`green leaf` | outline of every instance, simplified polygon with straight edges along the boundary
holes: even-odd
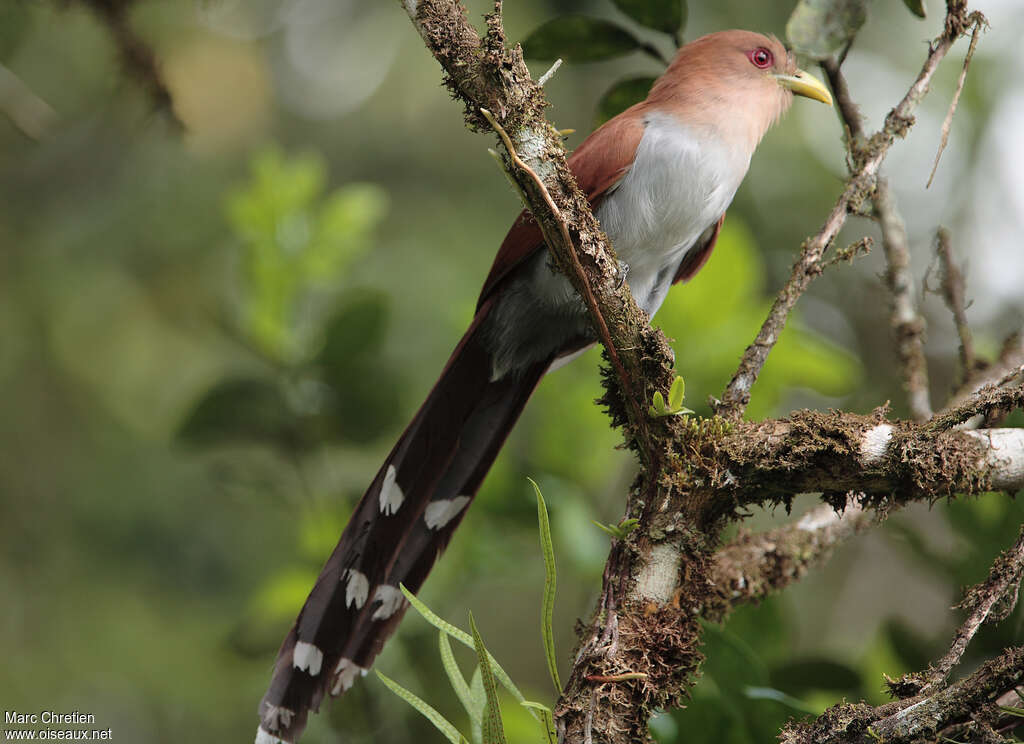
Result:
[[[787,22],[786,33],[788,39],[796,51],[817,60],[825,59],[838,51],[852,39],[866,20],[868,0],[800,0]]]
[[[284,446],[294,446],[300,442],[301,434],[294,413],[290,410],[282,390],[274,383],[256,378],[237,378],[222,381],[209,390],[195,405],[178,429],[178,439],[194,444],[222,443],[232,441],[267,442]]]
[[[401,583],[400,588],[404,595],[411,605],[425,620],[436,628],[443,631],[456,640],[471,648],[476,648],[471,635],[439,617]],[[504,670],[493,657],[490,657],[493,673],[519,704],[524,701],[525,697]]]
[[[556,590],[556,568],[549,520],[545,502],[540,489],[536,482],[528,478],[536,493],[540,538],[546,573],[542,605],[541,622],[542,640],[550,676],[557,693],[561,695],[562,687],[558,673],[553,634],[553,613]]]
[[[519,704],[529,709],[539,711],[542,718],[542,722],[547,736],[548,744],[555,744],[557,735],[553,719],[553,715],[550,707],[541,703],[533,701],[525,701]]]
[[[568,15],[551,20],[533,31],[522,43],[524,56],[531,59],[552,59],[561,58],[568,62],[589,62],[603,60],[629,53],[640,48],[640,42],[629,31],[609,21],[578,15]]]
[[[457,728],[446,719],[434,708],[413,693],[378,671],[374,671],[378,678],[393,692],[408,703],[425,717],[453,744],[460,744],[466,739],[460,733]]]
[[[669,416],[692,414],[692,410],[681,405],[684,397],[685,387],[682,377],[677,376],[670,389],[669,398],[669,403],[666,404],[664,397],[660,391],[654,391],[652,398],[652,404],[649,408],[649,414],[654,418]]]
[[[677,410],[681,408],[685,395],[685,386],[684,379],[680,376],[676,376],[670,388],[668,406],[673,410]]]
[[[486,713],[484,720],[484,744],[507,744],[504,733],[494,673],[491,664],[491,656],[485,647],[474,620],[472,613],[470,613],[469,620],[474,646],[477,656],[487,700]]]
[[[478,706],[474,700],[472,692],[457,664],[449,641],[448,634],[440,629],[438,633],[439,641],[439,650],[443,666],[454,691],[467,712],[474,727],[479,727],[482,723],[482,716],[483,704]]]
[[[652,404],[650,407],[649,411],[652,416],[657,417],[663,416],[667,414],[667,410],[663,395],[660,391],[655,391],[652,397]]]
[[[639,520],[635,518],[629,518],[621,521],[618,525],[604,524],[591,520],[592,523],[615,539],[623,539],[629,535],[636,527],[639,523]]]
[[[486,694],[484,690],[482,678],[479,665],[476,665],[470,682],[471,700],[473,706],[480,713],[480,719],[479,723],[474,721],[471,726],[473,737],[473,741],[477,744],[483,744],[483,712],[486,705]]]
[[[807,658],[796,660],[789,660],[773,667],[769,675],[772,686],[796,692],[806,692],[816,690],[825,690],[855,694],[859,691],[862,683],[861,675],[854,669],[846,665],[824,658]]]
[[[616,83],[606,91],[598,103],[598,124],[602,124],[635,104],[645,100],[656,78],[645,76],[624,79]]]
[[[317,363],[327,368],[331,375],[343,377],[368,356],[373,356],[382,343],[390,318],[390,311],[386,294],[376,290],[360,289],[345,293],[341,304],[326,324],[324,344],[316,359]]]
[[[680,32],[685,25],[687,14],[686,0],[612,0],[617,8],[639,24],[674,36]]]
[[[926,18],[926,11],[924,5],[923,0],[904,0],[905,4],[910,11],[920,18]]]

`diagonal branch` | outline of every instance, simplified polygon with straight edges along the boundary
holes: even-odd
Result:
[[[959,606],[969,610],[969,615],[958,631],[949,651],[928,671],[926,683],[921,691],[926,693],[935,689],[946,679],[953,668],[960,660],[968,645],[982,624],[1001,620],[1008,616],[1015,606],[1024,568],[1024,528],[1022,528],[1015,545],[1000,555],[991,568],[986,581],[970,589]]]
[[[1024,682],[1024,646],[1006,650],[998,657],[984,664],[970,676],[929,696],[921,696],[873,708],[864,704],[842,704],[831,708],[812,723],[790,723],[779,738],[781,744],[861,744],[873,741],[888,744],[913,744],[941,740],[942,732],[951,726],[995,714],[995,701]]]
[[[827,561],[837,546],[868,527],[877,518],[858,505],[856,495],[850,494],[841,513],[827,505],[817,506],[790,525],[757,534],[742,533],[727,545],[715,552],[710,577],[714,590],[707,596],[701,615],[706,620],[721,622],[739,604],[757,602],[802,579],[811,568]]]

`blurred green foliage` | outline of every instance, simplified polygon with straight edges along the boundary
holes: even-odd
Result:
[[[0,5],[0,69],[25,85],[0,100],[0,383],[5,391],[0,418],[0,588],[3,592],[0,695],[8,708],[92,711],[118,742],[247,741],[278,645],[360,495],[471,317],[478,286],[518,204],[439,86],[439,72],[397,8],[363,35],[396,54],[341,69],[313,53],[352,44],[347,4],[318,5],[315,19],[291,17],[316,3],[137,3],[130,21],[156,52],[188,132],[167,129],[123,68],[108,31],[81,5],[17,2]],[[948,643],[960,587],[979,581],[1024,518],[1020,503],[992,495],[892,517],[885,529],[859,539],[785,595],[736,613],[725,628],[707,630],[707,671],[687,708],[658,717],[653,728],[663,742],[771,740],[781,721],[847,697],[882,702],[881,677],[920,668]],[[577,618],[591,612],[609,540],[591,521],[617,525],[633,466],[598,407],[597,355],[594,351],[544,380],[422,596],[445,617],[461,617],[471,607],[492,651],[531,699],[546,699],[550,683],[535,623],[544,579],[528,472],[545,488],[560,577],[553,629],[564,674]],[[708,266],[687,286],[675,289],[656,320],[672,338],[691,407],[706,415],[706,396],[720,394],[799,245],[830,204],[839,180],[811,143],[820,131],[839,154],[841,133],[829,111],[796,110],[763,142]],[[751,416],[781,415],[796,405],[867,410],[888,400],[903,406],[877,280],[882,265],[872,256],[861,274],[839,269],[820,279],[784,333],[754,391]],[[304,742],[435,741],[432,728],[370,678],[314,718]],[[606,63],[564,68],[546,85],[554,121],[585,133],[603,93],[619,78],[647,78],[661,71],[651,55],[634,54]],[[875,4],[855,50],[904,79],[919,63],[920,23],[900,4]],[[378,668],[416,690],[444,686],[432,627],[410,620],[383,653]],[[567,12],[604,17],[638,39],[649,31],[626,26],[658,3],[619,3],[627,13],[578,1],[524,2],[505,8],[510,39]],[[780,32],[793,5],[779,3],[691,5],[688,35],[732,26]],[[295,71],[324,74],[345,112],[320,121],[297,114],[287,101],[327,95]],[[1021,611],[981,633],[965,665],[1020,637]],[[15,105],[37,99],[55,111],[52,127],[38,140],[18,126]],[[1002,90],[996,85],[966,87],[961,112],[983,122]],[[527,741],[537,730],[528,710],[505,704],[508,740]],[[955,349],[938,348],[932,359],[937,397],[952,381]],[[431,703],[465,731],[465,715],[452,697]],[[946,152],[979,150],[980,124]],[[998,82],[999,59],[982,57],[972,66]],[[600,109],[606,116],[644,92],[641,86]],[[762,528],[785,515],[757,514],[750,527]]]

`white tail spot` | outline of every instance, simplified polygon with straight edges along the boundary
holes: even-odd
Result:
[[[331,691],[331,696],[338,696],[352,687],[357,674],[364,676],[368,671],[358,666],[352,661],[345,658],[341,658],[336,667],[334,673]]]
[[[424,514],[425,523],[428,528],[438,530],[442,528],[462,511],[471,500],[470,496],[459,496],[452,499],[441,499],[431,502],[426,508]]]
[[[264,703],[264,709],[262,717],[262,724],[261,729],[265,729],[268,731],[278,731],[282,728],[287,728],[290,724],[292,719],[295,714],[293,710],[280,706],[276,706],[269,703]]]
[[[323,660],[323,653],[317,646],[303,641],[297,641],[293,651],[293,666],[300,670],[307,670],[310,675],[315,677],[319,674]]]
[[[354,605],[357,609],[361,609],[365,603],[369,592],[369,583],[366,575],[355,569],[346,569],[342,575],[342,580],[347,581],[346,588],[346,606],[350,607]]]
[[[396,482],[397,474],[396,467],[392,464],[388,466],[383,480],[379,496],[380,512],[386,515],[392,515],[396,513],[404,501],[404,494],[401,488]]]
[[[393,615],[406,604],[406,599],[399,588],[391,585],[381,584],[376,589],[373,596],[373,601],[380,601],[381,605],[376,609],[372,616],[372,620],[385,620],[389,618]]]
[[[278,737],[273,735],[260,726],[258,728],[254,744],[286,744],[288,743]]]

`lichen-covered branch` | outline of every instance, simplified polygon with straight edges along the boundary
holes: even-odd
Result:
[[[888,744],[916,744],[944,740],[943,733],[951,727],[970,722],[975,727],[985,724],[986,719],[994,722],[1001,716],[995,701],[1024,682],[1024,646],[1007,650],[998,657],[982,665],[976,672],[960,681],[933,693],[903,700],[874,708],[864,704],[843,704],[835,706],[811,723],[790,723],[780,737],[781,744],[860,744],[873,741]],[[985,741],[971,737],[970,741]]]
[[[929,692],[941,684],[960,660],[967,647],[982,624],[1001,621],[1011,613],[1016,605],[1024,566],[1024,528],[1022,528],[1015,545],[1000,555],[993,564],[987,580],[971,588],[958,607],[968,610],[968,617],[959,629],[949,651],[927,673],[923,692]]]
[[[847,498],[847,504],[840,512],[828,505],[817,506],[791,524],[762,533],[754,534],[743,532],[729,543],[714,553],[710,574],[713,591],[708,594],[700,615],[708,621],[722,622],[737,604],[759,601],[802,579],[809,569],[828,560],[835,548],[878,519],[858,504],[855,495]]]
[[[719,415],[734,421],[740,419],[750,398],[750,392],[794,305],[822,270],[821,258],[845,223],[849,214],[859,210],[864,200],[873,194],[879,169],[895,139],[906,135],[914,121],[913,113],[926,93],[939,64],[952,46],[973,25],[984,20],[980,14],[967,12],[966,3],[951,0],[947,5],[947,14],[942,34],[931,44],[929,53],[917,77],[903,98],[887,115],[882,129],[871,136],[857,152],[852,174],[819,232],[804,242],[800,256],[794,265],[789,279],[776,298],[768,316],[753,343],[747,347],[738,369],[728,385],[718,408]]]

